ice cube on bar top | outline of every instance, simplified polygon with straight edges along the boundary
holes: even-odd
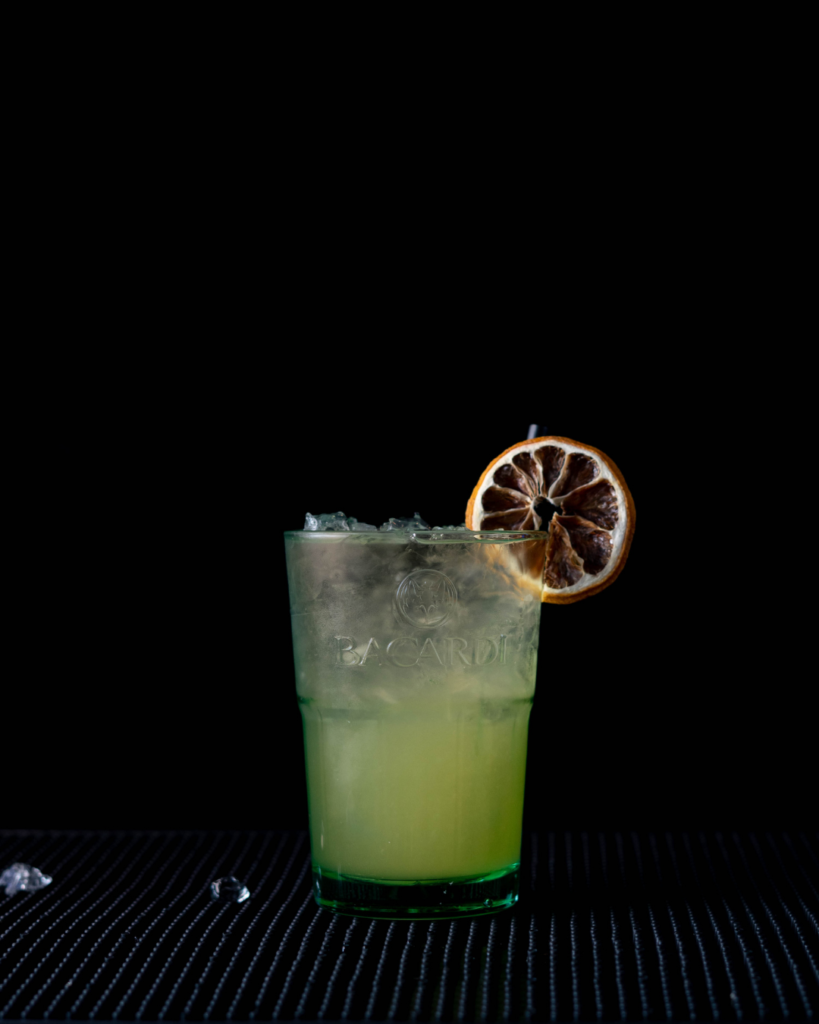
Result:
[[[44,874],[37,868],[24,863],[16,862],[0,873],[0,888],[5,887],[7,897],[19,892],[32,892],[49,885],[52,881],[51,876]]]
[[[225,876],[215,880],[210,884],[211,899],[225,903],[242,903],[251,896],[250,891],[242,882],[233,876]]]

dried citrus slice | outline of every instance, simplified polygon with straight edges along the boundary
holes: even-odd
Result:
[[[615,579],[625,564],[635,526],[635,505],[621,472],[607,455],[592,447],[563,437],[545,436],[514,444],[490,463],[470,496],[465,523],[471,530],[540,530],[544,518],[551,514],[543,575],[542,601],[549,603],[571,603],[602,590]]]

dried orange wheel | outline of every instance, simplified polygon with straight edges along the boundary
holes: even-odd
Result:
[[[473,530],[540,530],[545,515],[551,514],[543,575],[542,601],[549,603],[571,603],[602,590],[614,580],[625,565],[635,526],[635,505],[622,474],[608,456],[593,447],[563,437],[545,436],[514,444],[489,464],[471,495],[466,512],[466,527]]]

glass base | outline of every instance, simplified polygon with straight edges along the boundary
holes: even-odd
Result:
[[[314,893],[318,904],[339,914],[378,919],[403,920],[428,920],[451,919],[496,913],[515,904],[518,898],[519,867],[518,863],[482,876],[415,881],[384,880],[351,876],[328,871],[313,864]]]

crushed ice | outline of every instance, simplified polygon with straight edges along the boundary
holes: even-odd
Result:
[[[430,530],[429,526],[416,512],[412,518],[402,518],[392,517],[379,527],[370,524],[360,523],[355,517],[348,517],[341,511],[335,513],[321,514],[314,516],[308,512],[305,518],[304,530],[312,532],[319,531],[344,532],[380,532],[422,530]]]
[[[38,869],[27,864],[18,862],[13,864],[7,869],[0,873],[0,888],[5,887],[6,895],[10,896],[22,891],[32,892],[43,888],[52,882],[52,877],[44,874]]]
[[[379,527],[379,532],[387,532],[395,530],[429,530],[429,526],[416,511],[412,518],[400,518],[392,517],[385,523]]]
[[[341,512],[313,516],[308,512],[305,518],[304,531],[351,531],[351,521]]]
[[[250,892],[244,884],[233,876],[226,876],[217,879],[210,884],[211,899],[226,903],[240,903],[249,898]]]

